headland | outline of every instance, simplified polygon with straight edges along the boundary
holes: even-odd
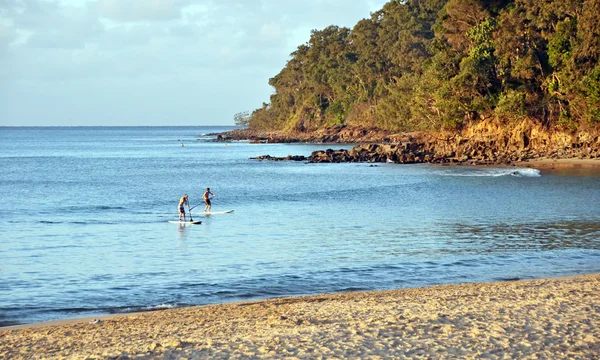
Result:
[[[329,148],[313,152],[310,156],[292,155],[285,157],[272,157],[268,155],[257,155],[257,160],[291,160],[318,163],[363,162],[383,162],[405,164],[421,163],[471,165],[511,165],[549,167],[553,164],[564,166],[598,166],[600,157],[600,136],[596,130],[582,131],[575,133],[566,131],[550,130],[535,122],[525,120],[521,122],[507,125],[495,120],[490,120],[477,123],[458,131],[395,133],[374,128],[366,128],[338,125],[311,132],[268,132],[243,129],[221,134],[217,141],[246,140],[257,143],[293,143],[297,142],[320,143]],[[336,144],[355,144],[353,149],[333,149]]]

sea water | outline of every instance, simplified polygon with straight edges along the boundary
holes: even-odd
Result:
[[[257,155],[308,155],[316,149],[352,147],[348,145],[222,143],[211,141],[225,127],[59,127],[23,128],[1,127],[0,138],[0,326],[68,318],[275,297],[426,286],[438,284],[526,279],[600,272],[600,177],[598,173],[545,171],[526,168],[379,164],[358,163],[318,164],[250,160]],[[186,192],[199,214],[192,216],[203,224],[186,226],[167,222],[177,219],[177,201]],[[230,214],[203,216],[201,196],[208,186],[214,194],[213,211],[236,210]]]

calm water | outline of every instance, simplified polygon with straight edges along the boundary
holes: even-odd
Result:
[[[600,175],[581,173],[539,172],[531,169],[446,167],[424,165],[314,164],[252,161],[249,157],[267,154],[274,156],[307,155],[324,145],[249,144],[244,142],[225,144],[208,141],[211,133],[228,129],[203,127],[134,128],[0,128],[0,325],[6,325],[104,314],[282,296],[410,287],[448,283],[510,280],[600,272]],[[216,193],[213,211],[235,209],[233,214],[193,217],[204,221],[201,226],[183,226],[167,223],[177,218],[177,200],[187,192],[193,205],[197,205],[206,186]]]

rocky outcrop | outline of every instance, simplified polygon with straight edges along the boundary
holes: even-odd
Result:
[[[343,149],[339,150],[334,150],[330,149],[323,151],[314,151],[308,159],[309,162],[319,163],[324,162],[382,162],[401,163],[405,164],[414,163],[432,162],[436,160],[431,152],[427,151],[422,143],[409,142],[398,144],[376,144],[360,145],[348,150]]]
[[[289,155],[285,157],[273,157],[269,155],[261,155],[263,156],[259,156],[255,157],[249,159],[254,160],[259,160],[280,161],[306,161],[307,159],[305,156],[301,155]]]
[[[455,162],[482,163],[509,163],[542,157],[555,158],[600,158],[600,139],[597,132],[581,132],[573,134],[560,131],[551,131],[544,129],[540,124],[525,120],[517,124],[508,125],[495,121],[484,121],[469,127],[460,133],[449,133],[429,134],[423,138],[425,149],[433,154],[434,158],[444,158]]]
[[[453,163],[476,164],[509,164],[542,157],[558,159],[565,158],[600,159],[600,138],[597,131],[590,131],[574,133],[547,130],[537,123],[527,120],[514,124],[505,124],[491,120],[477,123],[459,132],[393,134],[375,129],[362,129],[343,127],[330,128],[303,140],[293,137],[267,139],[266,142],[310,141],[314,142],[369,143],[358,145],[350,150],[336,150],[330,149],[313,152],[309,157],[299,156],[290,156],[282,158],[276,158],[266,155],[255,158],[261,160],[289,160],[315,162],[374,162],[411,163]]]
[[[285,160],[302,161],[306,161],[312,163],[330,163],[353,162],[387,162],[408,164],[413,163],[436,162],[446,162],[441,158],[435,158],[433,154],[428,152],[424,149],[423,144],[411,143],[405,143],[401,144],[377,144],[359,145],[349,150],[343,149],[336,150],[332,149],[315,151],[308,157],[300,156],[274,157],[267,155],[260,156],[251,159],[258,160],[285,161]]]
[[[253,143],[294,143],[298,142],[321,143],[369,143],[398,142],[407,138],[407,134],[400,134],[382,130],[375,128],[366,128],[353,126],[339,125],[329,127],[313,132],[305,132],[295,131],[291,132],[271,131],[256,131],[245,129],[234,130],[229,132],[222,133],[216,141],[230,141],[249,140]]]

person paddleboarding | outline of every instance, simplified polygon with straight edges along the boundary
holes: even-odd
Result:
[[[203,199],[206,205],[204,211],[204,213],[210,213],[211,207],[211,194],[214,198],[216,195],[210,191],[210,188],[206,188],[206,190],[203,195]]]
[[[178,209],[179,213],[179,221],[181,221],[182,217],[184,222],[186,221],[185,206],[189,207],[188,208],[188,211],[191,215],[191,211],[189,203],[189,199],[188,194],[184,194],[184,195],[179,201]]]

